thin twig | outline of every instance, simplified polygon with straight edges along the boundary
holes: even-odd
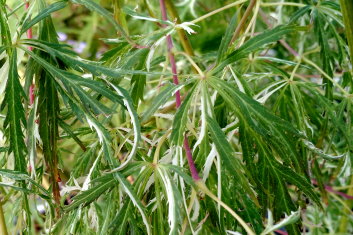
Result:
[[[237,1],[233,3],[232,3],[220,8],[206,14],[196,19],[190,22],[194,24],[203,20],[218,13],[233,7],[237,5],[239,5],[243,3],[247,2],[247,0],[241,0]]]
[[[236,29],[230,42],[231,45],[238,37],[245,24],[245,22],[250,14],[255,5],[257,0],[251,0],[248,7],[247,8]]]

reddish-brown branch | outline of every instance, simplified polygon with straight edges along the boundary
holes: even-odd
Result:
[[[169,35],[166,37],[167,43],[168,54],[170,62],[173,75],[173,80],[174,84],[178,85],[179,84],[177,72],[177,68],[174,55],[172,51],[173,47],[172,37]],[[160,4],[162,16],[163,21],[168,21],[166,8],[164,0],[160,0]],[[176,101],[176,107],[179,108],[181,104],[180,92],[178,90],[175,95]],[[166,27],[166,25],[163,25],[163,27]]]
[[[232,37],[230,44],[232,44],[238,37],[245,24],[245,22],[249,16],[256,3],[257,0],[251,0],[248,7],[247,8],[236,29]]]
[[[170,35],[169,34],[166,38],[168,51],[168,54],[173,75],[173,81],[175,85],[179,84],[177,69],[175,58],[172,50],[173,48],[173,44],[172,39]],[[191,174],[193,179],[196,181],[200,180],[200,178],[195,165],[192,155],[191,149],[190,149],[187,136],[185,134],[184,139],[184,147],[186,154]],[[160,0],[160,6],[162,15],[162,19],[165,21],[168,20],[165,2],[164,0]],[[175,95],[176,103],[176,108],[179,108],[181,104],[181,99],[179,90],[178,90]],[[167,25],[163,25],[164,28]]]
[[[190,149],[187,136],[185,134],[184,139],[184,147],[186,154],[190,170],[192,178],[196,181],[200,180],[200,178],[194,162],[192,155],[191,149]]]
[[[346,199],[351,200],[353,200],[353,196],[351,196],[342,192],[337,191],[332,188],[331,186],[325,185],[324,186],[325,190],[328,192],[330,192],[341,196]],[[314,179],[311,180],[313,184],[318,185],[318,182]]]
[[[285,231],[281,230],[276,230],[275,232],[282,235],[287,235],[289,234]]]

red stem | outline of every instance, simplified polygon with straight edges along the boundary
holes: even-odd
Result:
[[[173,48],[173,44],[172,39],[170,35],[169,34],[166,38],[167,42],[168,54],[170,61],[172,71],[173,75],[173,80],[174,84],[178,85],[179,84],[177,72],[177,68],[174,55],[172,51]],[[160,5],[162,16],[162,20],[167,21],[167,19],[168,21],[166,8],[164,0],[160,0]],[[178,90],[175,95],[176,101],[176,107],[179,108],[181,104],[180,92]],[[167,27],[167,25],[162,25],[162,27]]]
[[[281,230],[276,230],[275,232],[282,235],[287,235],[289,234],[285,231]]]
[[[186,154],[190,170],[192,178],[196,181],[200,180],[202,178],[200,178],[194,162],[193,159],[191,149],[190,149],[187,136],[185,134],[184,139],[184,147]]]
[[[334,190],[331,186],[325,185],[324,186],[325,190],[332,193],[339,195],[346,199],[351,200],[353,200],[353,196],[351,196],[342,192]],[[318,185],[317,181],[314,179],[311,180],[313,184]]]
[[[185,134],[184,139],[184,147],[186,154],[191,174],[192,178],[196,181],[200,180],[200,178],[193,159],[191,149],[190,149],[187,136]],[[173,47],[172,37],[169,34],[166,38],[169,58],[173,75],[173,80],[174,84],[178,85],[179,83],[177,72],[177,68],[175,59],[174,55],[172,51]],[[162,16],[162,20],[166,21],[168,20],[165,2],[164,0],[160,0],[160,5]],[[176,103],[176,108],[179,108],[181,104],[181,99],[179,90],[178,90],[175,95]],[[165,25],[161,26],[164,27],[168,27]]]

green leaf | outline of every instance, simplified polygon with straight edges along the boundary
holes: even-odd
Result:
[[[129,7],[125,6],[123,8],[124,13],[131,16],[136,19],[144,20],[153,22],[157,22],[161,24],[165,24],[168,25],[172,23],[170,21],[166,21],[155,18],[153,18],[147,15],[139,13]]]
[[[76,208],[80,206],[84,207],[88,205],[99,197],[108,190],[116,186],[115,179],[111,178],[110,180],[106,180],[101,183],[96,185],[85,191],[83,191],[77,195],[73,198],[73,202],[69,205],[63,207],[64,211],[67,212],[71,211]],[[93,180],[91,183],[93,184]]]
[[[215,74],[220,71],[226,66],[236,61],[245,57],[252,52],[257,51],[261,49],[266,45],[275,42],[279,40],[285,35],[296,31],[298,29],[292,25],[281,25],[272,29],[264,31],[264,32],[258,35],[253,37],[247,41],[239,48],[233,52],[214,69],[212,73]]]
[[[24,92],[19,80],[19,76],[17,72],[17,50],[12,48],[9,52],[9,65],[10,63],[8,78],[7,80],[5,96],[1,108],[3,111],[6,106],[7,108],[7,112],[6,117],[4,122],[4,126],[6,129],[6,134],[8,135],[9,145],[9,152],[14,154],[15,162],[15,170],[26,172],[26,161],[25,157],[26,147],[24,140],[24,135],[22,130],[22,126],[26,126],[26,122],[24,109],[22,103],[22,97],[25,97]]]
[[[296,186],[302,191],[312,200],[320,207],[322,207],[321,205],[321,201],[317,195],[314,191],[312,185],[302,176],[294,172],[292,169],[285,166],[279,163],[275,160],[271,160],[271,163],[279,174],[284,179],[288,182]]]
[[[2,177],[6,177],[6,178],[18,181],[28,181],[34,185],[39,189],[46,194],[46,197],[49,197],[50,194],[49,193],[46,189],[35,181],[28,175],[25,173],[19,171],[13,170],[4,169],[0,169],[0,174]]]
[[[310,7],[312,6],[309,5],[305,6],[297,10],[290,18],[290,19],[289,23],[293,23],[294,22],[307,13],[312,8]]]
[[[129,155],[125,160],[118,168],[114,169],[114,171],[116,171],[122,169],[127,166],[127,165],[132,159],[135,155],[137,151],[138,145],[141,138],[141,129],[139,119],[136,111],[134,107],[133,102],[127,91],[122,88],[111,83],[107,81],[108,84],[113,87],[113,89],[117,92],[119,96],[123,97],[124,101],[124,103],[129,114],[133,125],[134,137],[134,141],[132,149]]]
[[[178,229],[177,225],[181,223],[182,220],[181,215],[180,206],[181,208],[181,202],[180,200],[181,196],[176,187],[174,181],[167,171],[162,167],[158,167],[158,172],[157,177],[158,175],[159,181],[163,183],[161,184],[165,191],[166,197],[168,201],[168,220],[170,228],[170,234],[177,234]]]
[[[143,100],[144,96],[144,90],[146,83],[146,75],[144,74],[134,74],[131,79],[131,83],[132,87],[131,92],[131,97],[133,101],[134,106],[137,107],[138,105],[139,100]],[[132,68],[132,70],[140,70],[144,69],[145,64],[149,50],[147,49],[139,49],[141,50],[136,50],[131,57],[127,62],[129,65],[130,61],[134,61],[136,63]]]
[[[175,165],[169,164],[159,164],[159,165],[164,167],[172,171],[173,171],[183,178],[189,185],[196,189],[197,187],[197,186],[191,176],[190,176],[186,173],[184,168]]]
[[[86,147],[85,146],[82,142],[77,136],[71,129],[71,127],[62,120],[60,119],[58,119],[58,123],[61,128],[73,139],[74,139],[76,143],[80,146],[83,151],[86,151]]]
[[[5,3],[1,3],[0,6],[0,19],[1,39],[1,43],[2,45],[10,47],[12,44],[12,42],[10,30],[8,25],[8,21],[6,13]]]
[[[350,54],[350,59],[352,67],[353,65],[353,21],[351,13],[352,13],[353,9],[353,2],[349,0],[340,0],[341,8],[341,12],[342,12],[345,29],[345,34],[347,38]]]
[[[27,143],[28,155],[31,169],[34,176],[36,173],[36,168],[35,164],[37,155],[36,142],[36,136],[35,132],[36,130],[36,126],[35,124],[37,111],[38,103],[38,99],[35,99],[34,102],[32,110],[30,112],[27,124],[27,134],[28,138],[27,139]]]
[[[287,225],[294,223],[299,220],[300,216],[300,210],[293,212],[291,212],[291,214],[287,216],[279,222],[275,224],[273,224],[273,218],[272,213],[269,209],[268,212],[268,221],[267,225],[265,229],[261,234],[261,235],[270,234],[270,233]]]
[[[328,39],[327,31],[325,28],[325,18],[326,18],[320,11],[316,10],[313,11],[315,25],[314,30],[320,46],[320,52],[322,60],[322,67],[325,72],[331,77],[333,76],[332,65],[333,60],[332,53],[329,46]],[[323,84],[325,84],[325,95],[328,99],[332,100],[333,98],[333,85],[331,81],[325,77],[323,77]]]
[[[197,82],[189,91],[189,92],[179,108],[178,109],[175,115],[173,122],[172,130],[170,138],[173,143],[177,145],[179,145],[182,143],[184,136],[183,136],[186,124],[187,124],[187,120],[189,108],[191,104],[191,102],[195,92],[194,92],[198,84]]]
[[[323,150],[318,148],[311,142],[307,140],[303,140],[304,145],[310,150],[316,154],[322,157],[327,160],[333,160],[342,158],[346,153],[336,156],[335,156],[328,154],[324,153],[324,151]]]
[[[59,10],[62,9],[67,6],[67,2],[66,0],[64,1],[59,1],[54,3],[50,5],[46,8],[39,12],[38,15],[31,20],[29,18],[23,23],[20,34],[21,35],[37,23],[41,21],[45,18],[49,16],[50,16],[50,14]]]
[[[39,48],[47,52],[53,56],[59,58],[63,61],[69,66],[82,73],[82,69],[86,69],[94,75],[98,76],[103,75],[114,78],[115,79],[119,78],[123,75],[131,74],[132,75],[161,75],[164,73],[154,72],[148,72],[136,70],[128,70],[120,68],[112,68],[105,66],[100,62],[91,61],[83,59],[73,53],[72,51],[68,50],[63,46],[59,44],[50,43],[43,41],[37,40],[33,40],[25,39],[27,40],[22,40],[23,44],[30,46]]]
[[[143,114],[141,118],[141,122],[147,121],[158,109],[161,106],[166,103],[171,96],[178,90],[182,88],[185,84],[173,85],[175,84],[167,84],[165,88],[155,97],[151,104],[148,108]]]
[[[9,147],[0,147],[0,152],[5,152],[9,151]]]
[[[222,162],[222,164],[232,175],[234,174],[237,179],[237,183],[247,191],[251,195],[253,194],[248,181],[245,176],[245,171],[243,166],[240,160],[235,157],[235,152],[227,140],[225,135],[222,130],[219,126],[218,123],[209,116],[206,117],[207,122],[207,126],[208,126],[211,134],[211,138],[215,145]]]
[[[221,43],[219,47],[218,52],[216,63],[217,65],[222,60],[227,51],[236,27],[237,26],[238,10],[233,16],[230,21],[229,26],[228,26],[224,36],[223,37],[221,41]]]
[[[0,46],[0,55],[9,47],[6,46]]]
[[[123,188],[123,189],[128,195],[130,199],[137,208],[139,211],[143,219],[147,232],[148,235],[152,234],[151,233],[151,230],[149,222],[148,222],[144,207],[141,202],[138,198],[134,191],[133,191],[129,182],[120,174],[116,172],[115,174],[114,172],[114,177],[120,184]]]
[[[238,118],[245,124],[244,128],[251,128],[256,133],[262,137],[264,141],[272,146],[280,156],[284,160],[288,163],[292,163],[294,167],[299,168],[298,154],[296,150],[296,145],[295,145],[299,138],[303,138],[304,136],[288,122],[274,115],[262,105],[237,89],[232,85],[222,80],[212,77],[207,80],[209,85],[210,85],[219,92],[231,109],[235,111]]]
[[[112,221],[109,227],[109,228],[112,232],[113,233],[119,235],[125,235],[127,232],[128,221],[133,215],[134,217],[133,212],[131,209],[131,201],[127,202],[125,202],[116,215]]]
[[[79,76],[60,69],[50,64],[46,61],[34,53],[29,50],[25,48],[21,47],[24,50],[29,54],[30,54],[33,59],[47,70],[53,77],[59,85],[62,84],[62,86],[67,86],[71,89],[74,90],[82,102],[88,109],[90,108],[97,114],[110,114],[116,112],[109,108],[99,102],[82,89],[79,85],[82,85],[90,88],[94,90],[100,94],[105,96],[115,102],[122,102],[119,96],[115,94],[103,85],[102,83],[92,80],[83,79]]]
[[[75,87],[71,88],[76,92],[77,95],[80,99],[83,105],[86,106],[87,109],[92,109],[93,111],[96,115],[101,114],[109,115],[110,114],[114,113],[115,111],[109,108],[102,104],[98,101],[92,97],[80,87]]]

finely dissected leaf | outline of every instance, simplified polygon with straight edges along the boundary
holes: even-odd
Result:
[[[265,141],[271,145],[285,161],[292,164],[296,167],[299,167],[298,153],[296,152],[295,143],[299,138],[304,136],[289,123],[282,119],[274,115],[262,105],[238,90],[227,82],[214,78],[210,78],[207,82],[215,89],[219,92],[219,93],[235,112],[240,120],[259,135],[263,137]]]
[[[0,147],[0,152],[7,152],[9,149],[9,147]]]
[[[45,193],[46,197],[49,197],[49,193],[43,186],[39,184],[35,181],[28,175],[22,172],[13,170],[4,169],[0,169],[0,175],[7,178],[18,181],[27,181],[34,185],[43,192]]]
[[[268,212],[268,223],[265,230],[260,234],[268,234],[280,228],[289,224],[294,223],[300,218],[300,211],[291,212],[291,214],[287,216],[282,220],[279,222],[275,224],[273,224],[273,218],[272,213],[269,209]]]
[[[23,192],[27,194],[31,194],[31,193],[35,194],[35,191],[28,189],[24,187],[21,187],[15,186],[12,184],[8,183],[4,183],[0,182],[0,186],[3,187],[8,187],[13,189],[17,191]]]
[[[110,169],[116,168],[118,165],[117,161],[113,156],[112,149],[110,145],[111,141],[111,137],[108,132],[100,122],[90,115],[91,114],[85,113],[87,114],[84,114],[87,121],[91,129],[96,131],[99,141],[102,146],[104,156],[109,165]]]
[[[301,17],[310,11],[311,7],[312,6],[308,5],[306,6],[305,6],[297,10],[291,17],[289,22],[291,23],[294,22]]]
[[[26,162],[25,158],[26,146],[24,141],[24,137],[22,129],[22,126],[26,126],[26,122],[24,109],[22,103],[22,97],[24,97],[24,92],[19,80],[19,77],[17,71],[17,50],[13,49],[8,51],[9,55],[9,65],[10,63],[8,78],[7,80],[5,96],[2,104],[1,109],[7,108],[7,112],[6,117],[4,123],[4,127],[6,128],[9,140],[9,151],[14,154],[15,162],[15,170],[22,171],[26,171]]]
[[[195,95],[194,92],[198,84],[197,82],[189,91],[188,95],[187,95],[182,104],[178,109],[175,115],[173,123],[172,132],[170,137],[171,141],[175,143],[176,144],[181,144],[184,137],[183,135],[185,130],[185,127],[187,122],[189,107],[190,107],[193,96]]]
[[[175,84],[167,84],[167,85],[154,99],[154,100],[148,110],[146,110],[143,114],[141,118],[141,122],[147,121],[158,109],[161,106],[166,103],[167,100],[178,90],[182,88],[185,84],[173,85]]]
[[[145,213],[145,210],[141,202],[138,198],[134,191],[131,188],[130,184],[123,176],[118,173],[114,173],[114,178],[119,181],[124,190],[128,195],[130,199],[137,208],[139,211],[143,219],[147,232],[148,235],[151,234],[151,230],[150,225],[147,219],[147,217]]]
[[[113,89],[117,92],[119,96],[123,97],[123,100],[126,107],[128,111],[133,125],[134,137],[134,143],[131,151],[129,155],[126,159],[118,168],[114,169],[115,170],[119,170],[124,168],[132,159],[136,153],[140,139],[141,139],[141,129],[140,124],[137,113],[133,105],[133,102],[127,91],[120,87],[108,82],[109,85],[113,87]]]
[[[236,12],[231,19],[224,36],[223,37],[220,45],[218,51],[217,59],[216,63],[218,64],[223,58],[227,51],[230,43],[232,39],[234,32],[235,29],[237,25],[236,26],[238,16],[238,12]]]
[[[341,11],[343,16],[343,19],[345,27],[346,35],[350,51],[351,64],[353,67],[353,25],[353,21],[351,15],[350,15],[353,9],[353,5],[352,1],[346,0],[340,0],[341,7]]]
[[[320,47],[320,54],[321,54],[323,70],[330,76],[332,77],[333,75],[332,66],[331,64],[333,60],[331,51],[329,46],[327,34],[325,28],[324,21],[325,23],[325,16],[318,10],[314,10],[313,13],[315,21],[315,32],[319,42]],[[325,85],[325,94],[327,98],[331,99],[333,98],[332,81],[331,81],[325,77],[323,77],[323,82]]]
[[[25,114],[22,102],[22,97],[25,97],[24,92],[19,80],[17,64],[17,51],[15,48],[11,48],[12,42],[10,30],[7,24],[8,20],[6,16],[5,3],[0,3],[0,12],[1,40],[4,47],[0,50],[4,51],[7,46],[7,54],[9,61],[9,67],[6,85],[6,89],[4,99],[1,105],[1,110],[7,107],[7,113],[3,124],[9,141],[9,152],[13,153],[15,161],[14,169],[20,171],[25,172],[26,168],[25,154],[26,150],[22,128],[22,125],[26,126]]]
[[[264,46],[270,43],[271,43],[275,42],[279,40],[285,35],[293,32],[297,30],[296,26],[290,25],[281,25],[272,29],[264,31],[264,32],[254,37],[253,37],[247,41],[239,48],[226,57],[227,58],[220,63],[213,71],[213,73],[216,73],[223,69],[225,66],[245,57],[246,56],[250,53],[259,50]]]
[[[259,56],[255,58],[258,60],[267,60],[273,62],[289,65],[298,65],[298,63],[296,62],[291,61],[277,58],[275,57]],[[302,66],[306,68],[311,69],[310,67],[302,64],[299,65]]]
[[[4,2],[0,4],[0,14],[1,38],[2,46],[6,47],[7,46],[9,47],[12,43],[10,30],[7,23],[8,23],[8,19],[6,14],[7,10],[6,12],[5,2]]]
[[[303,140],[304,145],[308,147],[308,149],[322,157],[327,160],[331,160],[338,159],[342,158],[345,154],[345,153],[338,156],[334,156],[329,154],[324,153],[324,151],[316,147],[315,146],[313,143],[307,140]]]
[[[162,20],[160,19],[150,17],[147,15],[142,14],[137,12],[130,8],[126,6],[124,6],[123,11],[127,14],[135,18],[135,19],[139,19],[153,22],[157,22],[163,24],[171,24],[171,22]]]
[[[286,167],[274,160],[272,160],[273,167],[274,167],[281,177],[290,183],[296,186],[301,190],[311,199],[319,206],[321,206],[321,202],[316,194],[313,190],[312,185],[303,176],[299,175],[296,173],[291,169],[287,167]]]
[[[69,205],[63,207],[64,211],[67,212],[71,211],[76,208],[80,206],[86,206],[88,205],[99,197],[105,192],[111,188],[116,186],[115,179],[111,178],[110,179],[103,182],[94,186],[87,190],[82,192],[73,198],[73,202]]]
[[[102,145],[105,158],[108,162],[112,168],[117,167],[117,163],[115,159],[112,158],[110,143],[110,136],[102,125],[94,118],[77,104],[76,103],[76,99],[70,95],[71,89],[74,90],[87,108],[92,108],[95,112],[100,113],[108,113],[115,112],[100,103],[92,97],[77,84],[84,84],[99,92],[101,92],[106,95],[115,100],[120,99],[117,95],[107,89],[103,88],[103,84],[92,81],[89,83],[81,81],[83,80],[78,76],[70,73],[59,69],[51,65],[32,52],[25,48],[21,48],[28,53],[55,78],[57,84],[62,84],[56,88],[60,90],[61,96],[67,101],[79,117],[84,117],[87,121],[91,128],[94,128],[98,135],[100,141]],[[66,90],[60,86],[66,87],[69,91],[64,92]]]
[[[169,211],[168,216],[168,220],[170,228],[170,230],[169,234],[177,234],[178,229],[177,224],[180,223],[181,219],[181,214],[179,206],[180,204],[180,196],[174,183],[172,183],[173,181],[168,173],[164,168],[158,167],[158,178],[159,176],[161,182],[163,182],[162,186],[165,190],[168,202],[168,209]]]
[[[78,87],[74,87],[73,89],[84,105],[88,109],[92,109],[92,110],[96,115],[101,114],[109,115],[115,112],[116,111],[112,110],[104,105],[103,105],[98,101],[85,92],[82,88]]]
[[[116,215],[111,224],[109,227],[109,229],[113,232],[111,233],[122,235],[126,234],[126,232],[128,224],[128,220],[133,216],[133,212],[131,209],[131,202],[125,202],[123,205],[123,206]]]
[[[57,83],[62,84],[62,86],[67,86],[74,90],[83,103],[88,109],[91,108],[97,115],[102,113],[106,114],[110,114],[115,112],[104,105],[103,105],[82,89],[79,85],[85,86],[90,88],[103,95],[115,102],[121,102],[120,96],[115,94],[101,83],[93,80],[82,79],[81,77],[55,67],[39,57],[32,52],[24,48],[23,49],[32,56],[34,60],[46,69],[56,79]]]
[[[314,234],[352,234],[350,211],[353,193],[351,168],[353,147],[352,70],[349,56],[350,36],[350,0],[274,1],[239,0],[231,2],[208,0],[161,1],[37,0],[0,0],[0,164],[1,192],[0,233],[7,229],[10,233],[89,234],[253,234],[285,232],[298,235],[305,231]],[[236,28],[241,28],[238,46],[231,43]],[[171,85],[171,71],[178,75],[178,85]],[[182,102],[175,107],[174,94],[180,92]],[[190,176],[190,166],[194,175],[201,175],[199,181]],[[189,27],[196,22],[198,27],[196,32]]]
[[[32,19],[27,19],[23,24],[21,30],[20,35],[27,31],[30,28],[47,17],[51,15],[50,14],[61,9],[62,9],[67,6],[67,1],[65,0],[63,1],[59,1],[54,3],[50,5],[46,8],[39,12],[37,16],[36,16]]]
[[[0,169],[0,175],[7,178],[15,180],[24,180],[31,179],[27,174],[19,171],[4,169]]]
[[[58,44],[49,43],[44,41],[36,40],[25,40],[21,41],[27,45],[40,48],[52,55],[54,57],[58,57],[69,66],[76,70],[80,72],[84,69],[88,70],[90,72],[94,75],[98,76],[103,75],[114,78],[119,78],[123,75],[131,74],[149,75],[160,75],[163,73],[155,72],[149,72],[134,70],[128,70],[120,68],[112,68],[105,66],[100,62],[91,61],[83,59],[72,52],[65,47],[61,46]]]
[[[169,165],[163,164],[159,164],[162,166],[173,171],[183,178],[187,183],[195,188],[197,188],[197,186],[191,176],[184,172],[184,168],[179,167],[175,165],[167,164]]]
[[[62,120],[60,119],[58,119],[58,124],[70,137],[74,139],[76,143],[80,146],[83,151],[86,151],[86,147],[85,146],[82,142],[77,136],[71,129],[71,127]]]
[[[231,174],[234,174],[237,179],[237,181],[241,187],[243,187],[251,196],[252,192],[248,181],[245,177],[244,168],[242,164],[241,161],[234,156],[234,151],[233,149],[227,140],[226,137],[216,121],[207,115],[207,125],[209,128],[212,138],[213,143],[214,142],[215,146],[225,168],[227,168]]]
[[[288,214],[292,211],[296,210],[296,207],[291,198],[285,182],[281,176],[277,171],[274,165],[277,164],[276,160],[272,160],[272,156],[268,151],[268,147],[259,143],[259,163],[258,168],[261,172],[259,180],[264,186],[265,195],[261,195],[264,203],[265,207],[271,209],[273,208],[275,217],[276,220],[281,217],[284,213]],[[285,228],[292,234],[300,234],[297,224],[291,224]],[[271,194],[268,193],[271,192]]]
[[[132,75],[131,82],[132,87],[131,92],[131,97],[133,101],[134,106],[137,107],[138,105],[139,100],[143,100],[144,96],[144,90],[146,83],[146,75],[138,74]],[[148,49],[140,49],[142,50],[138,50],[134,53],[133,54],[130,59],[127,63],[128,64],[130,60],[134,60],[136,64],[134,65],[132,69],[135,70],[140,70],[144,69],[145,62],[147,58],[148,53]]]
[[[7,46],[0,46],[0,56],[7,48]]]

